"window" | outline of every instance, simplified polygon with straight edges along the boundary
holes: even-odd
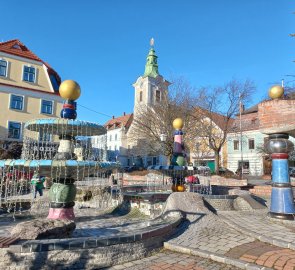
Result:
[[[52,85],[55,92],[58,92],[59,90],[59,83],[55,75],[54,74],[50,74],[50,80]]]
[[[116,152],[117,150],[117,146],[115,144],[114,149]]]
[[[249,145],[249,149],[255,149],[255,144],[254,139],[249,139],[248,141]]]
[[[23,81],[31,82],[35,82],[36,73],[36,69],[34,67],[24,66],[23,75]]]
[[[16,139],[20,139],[21,129],[21,123],[15,122],[9,122],[8,125],[8,138]]]
[[[117,141],[117,134],[115,134],[115,141]]]
[[[51,141],[52,136],[51,135],[51,134],[47,132],[43,129],[40,129],[39,134],[39,141],[43,142],[47,142]]]
[[[238,140],[234,140],[233,144],[234,142],[234,150],[239,150],[239,141]]]
[[[110,135],[109,140],[112,141],[112,135]]]
[[[2,76],[6,77],[7,75],[7,61],[4,60],[0,60],[0,76]]]
[[[53,103],[52,101],[42,100],[41,105],[41,113],[46,114],[52,114],[53,112]]]
[[[156,101],[159,102],[160,102],[161,98],[161,94],[159,90],[157,90],[156,93]]]
[[[144,92],[140,91],[140,96],[139,101],[142,102],[143,98],[143,93]]]
[[[10,104],[10,109],[23,110],[23,96],[11,95]]]

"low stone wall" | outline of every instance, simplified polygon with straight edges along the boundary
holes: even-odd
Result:
[[[270,185],[264,185],[262,186],[254,186],[253,189],[249,189],[249,192],[254,195],[260,197],[260,196],[265,197],[270,197],[271,195],[272,186]]]
[[[216,175],[215,175],[211,177],[210,184],[212,185],[225,186],[238,187],[247,186],[248,184],[248,183],[247,179],[240,180],[232,178],[227,178]]]
[[[218,211],[222,211],[235,210],[234,205],[234,200],[239,196],[235,195],[203,195],[204,200],[213,208]]]
[[[150,217],[150,218],[154,218],[158,217],[162,213],[164,206],[166,202],[158,202],[142,201],[139,201],[135,202],[131,202],[131,208],[138,208],[141,213]]]
[[[123,176],[123,186],[134,185],[141,185],[146,184],[146,176],[132,175],[130,175],[126,173],[124,173]]]
[[[153,173],[149,173],[145,175],[136,175],[125,173],[124,173],[122,177],[123,181],[123,186],[134,185],[145,185],[148,183],[147,182],[151,185],[166,185],[170,183],[169,181],[170,177],[168,176],[166,176],[160,173],[159,174]]]
[[[173,233],[175,229],[180,223],[182,218],[171,220],[171,222],[145,232],[141,233],[105,238],[80,238],[64,239],[38,240],[26,241],[19,245],[13,245],[8,248],[0,249],[0,269],[8,268],[12,269],[63,269],[67,268],[72,269],[98,269],[124,263],[133,260],[143,258],[156,249],[161,248],[166,238]]]

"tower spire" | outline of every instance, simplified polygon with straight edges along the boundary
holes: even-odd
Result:
[[[150,43],[151,49],[150,47],[149,53],[147,57],[147,61],[145,67],[145,71],[143,77],[147,77],[147,76],[155,78],[156,77],[159,75],[158,68],[157,59],[157,55],[155,54],[154,45],[154,38],[151,38]]]

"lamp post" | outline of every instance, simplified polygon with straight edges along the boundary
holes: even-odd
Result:
[[[240,143],[241,159],[241,179],[243,179],[243,171],[244,167],[243,154],[243,141],[242,124],[242,114],[243,106],[241,97],[241,93],[240,92],[239,99],[239,114],[240,130]]]
[[[167,139],[167,135],[162,133],[161,135],[160,133],[160,140],[162,144],[162,156],[165,156],[165,152],[164,154],[165,150],[165,143]],[[161,165],[165,165],[163,163],[163,161],[162,159]]]

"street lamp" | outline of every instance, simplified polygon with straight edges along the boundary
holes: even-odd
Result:
[[[160,140],[162,143],[162,155],[164,156],[165,155],[164,150],[165,152],[165,144],[163,143],[165,143],[167,139],[167,135],[162,133],[161,135],[160,133]],[[162,165],[165,165],[163,163],[163,159],[162,161]]]

